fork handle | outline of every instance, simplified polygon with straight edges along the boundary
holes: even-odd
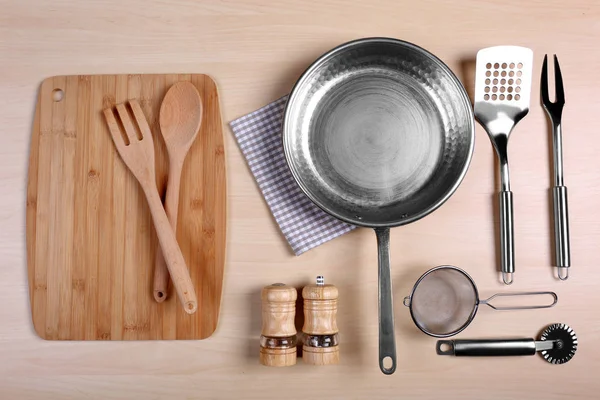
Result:
[[[553,189],[554,223],[555,243],[555,263],[558,268],[566,268],[570,267],[570,253],[569,230],[568,214],[567,195],[567,186],[555,186]]]
[[[193,314],[197,309],[197,300],[193,284],[184,258],[176,240],[176,236],[172,229],[157,190],[150,189],[146,191],[146,196],[164,258],[175,289],[180,301],[184,306],[184,310],[189,314]]]
[[[513,212],[513,195],[511,191],[501,191],[499,194],[500,216],[500,233],[501,255],[501,267],[502,277],[505,284],[511,284],[513,280],[513,275],[515,271],[514,252],[514,235]]]

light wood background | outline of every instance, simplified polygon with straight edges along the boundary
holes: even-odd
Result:
[[[598,398],[600,357],[600,255],[600,153],[599,118],[600,9],[596,0],[484,0],[406,1],[292,0],[202,1],[190,0],[22,1],[0,0],[0,369],[0,399],[13,399],[306,398],[509,399]],[[472,325],[460,337],[532,337],[551,322],[566,322],[575,328],[581,345],[571,363],[553,367],[538,357],[503,359],[456,359],[434,355],[435,340],[417,331],[401,301],[421,273],[438,264],[456,264],[471,273],[484,296],[506,288],[498,282],[495,259],[494,159],[490,142],[479,125],[473,162],[463,184],[446,205],[421,222],[392,231],[392,259],[399,368],[392,377],[380,374],[377,363],[377,290],[376,243],[373,231],[361,229],[295,258],[280,234],[228,129],[226,135],[228,187],[228,245],[221,317],[216,333],[208,340],[184,342],[46,342],[36,337],[31,322],[26,278],[25,211],[27,164],[36,92],[42,79],[55,75],[115,73],[207,73],[215,79],[220,89],[224,121],[229,121],[287,93],[302,70],[320,54],[345,41],[366,36],[390,36],[414,42],[437,54],[461,77],[479,48],[501,44],[518,44],[535,49],[535,76],[539,74],[543,53],[558,53],[565,81],[564,146],[566,184],[569,188],[573,268],[568,283],[553,279],[549,192],[551,183],[547,123],[539,101],[539,82],[534,80],[531,111],[512,134],[509,149],[515,205],[517,275],[512,290],[556,290],[560,303],[552,310],[509,312],[481,309]],[[277,280],[301,287],[320,274],[339,287],[340,366],[318,368],[301,364],[286,369],[271,369],[258,365],[258,340],[261,325],[260,288]]]

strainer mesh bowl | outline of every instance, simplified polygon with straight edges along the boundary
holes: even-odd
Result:
[[[447,337],[459,333],[471,322],[477,310],[479,300],[477,289],[473,281],[464,271],[452,266],[441,266],[433,269],[424,274],[417,282],[410,297],[410,309],[413,320],[419,329],[432,336],[439,337]]]

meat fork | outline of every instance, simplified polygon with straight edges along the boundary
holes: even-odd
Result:
[[[554,55],[555,90],[556,94],[555,102],[551,102],[549,98],[547,62],[547,54],[544,58],[541,77],[541,93],[542,103],[545,110],[552,123],[554,176],[553,197],[554,223],[555,253],[555,264],[558,270],[558,275],[559,279],[564,280],[568,279],[570,263],[570,250],[567,193],[567,188],[564,184],[562,150],[562,129],[561,125],[562,113],[565,101],[563,84],[561,71],[557,57]]]

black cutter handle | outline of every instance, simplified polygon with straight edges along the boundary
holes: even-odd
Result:
[[[436,348],[437,354],[442,355],[469,356],[518,356],[533,355],[537,352],[534,339],[528,338],[516,339],[492,340],[485,339],[479,340],[438,340]]]

